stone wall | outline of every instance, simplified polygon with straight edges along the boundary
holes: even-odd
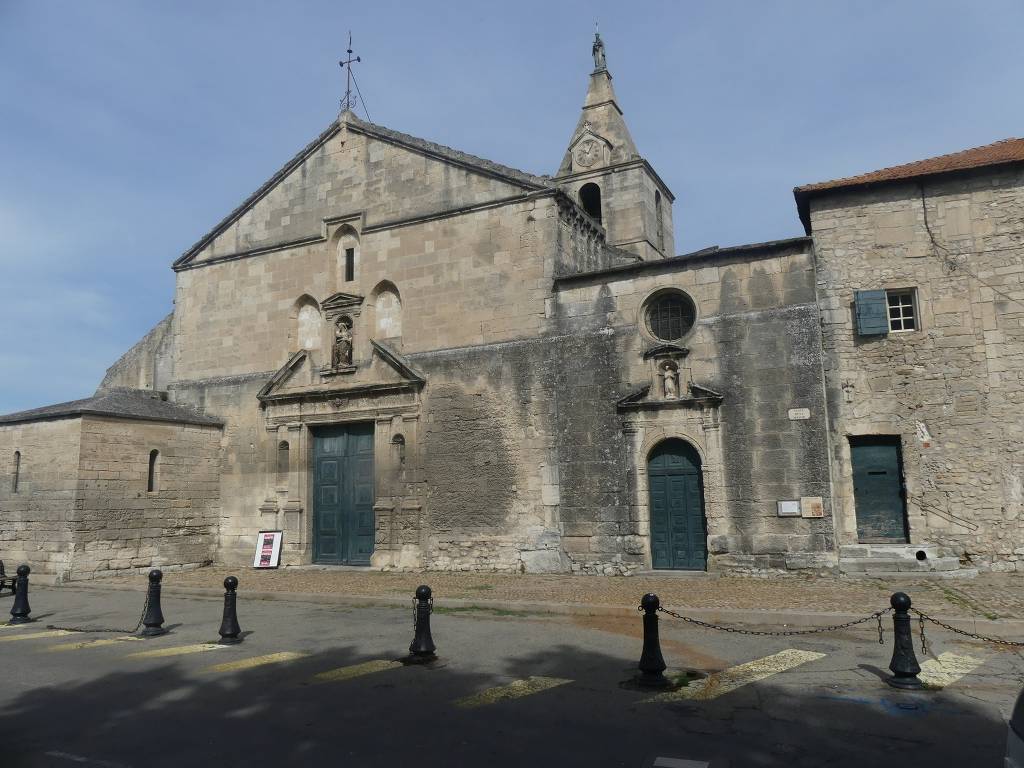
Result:
[[[139,389],[164,390],[173,378],[173,353],[172,313],[164,318],[114,364],[107,371],[97,390],[105,390],[119,387]]]
[[[75,418],[44,421],[0,426],[0,555],[10,576],[18,563],[27,563],[39,574],[55,574],[68,570],[73,556],[72,522],[76,515],[81,421]],[[20,454],[17,491],[13,488],[15,451]]]
[[[0,452],[5,480],[0,486],[0,556],[7,563],[28,562],[40,577],[61,580],[91,578],[104,572],[165,566],[196,566],[212,561],[216,548],[219,507],[220,428],[160,422],[147,422],[88,415],[0,426]],[[159,450],[157,491],[147,492],[150,451]],[[17,489],[14,493],[12,457],[17,450],[21,457]]]
[[[923,184],[894,183],[868,191],[840,191],[810,200],[832,433],[837,523],[841,544],[858,541],[851,473],[849,435],[899,435],[905,474],[910,541],[916,545],[934,544],[941,554],[960,557],[962,564],[1007,571],[1024,567],[1024,529],[1021,525],[1024,478],[1024,424],[1020,417],[1024,395],[1024,170],[1019,167],[1001,170],[989,169]],[[882,337],[856,336],[853,302],[856,289],[916,288],[921,329]]]
[[[561,510],[567,551],[588,570],[622,562],[627,569],[650,563],[646,457],[658,442],[676,436],[693,444],[702,457],[711,569],[748,570],[826,568],[835,565],[819,331],[814,294],[814,265],[806,239],[777,245],[737,249],[698,259],[658,262],[610,273],[560,281],[554,321],[562,335],[593,341],[565,359],[559,402],[565,404],[565,439],[560,456]],[[645,326],[644,306],[654,292],[678,287],[697,304],[697,323],[680,343],[689,350],[684,363],[685,379],[723,395],[720,409],[666,409],[656,402],[648,409],[617,413],[614,401],[652,384],[651,368],[643,353],[657,344]],[[778,501],[821,496],[825,515],[820,519],[778,517]],[[790,409],[808,409],[810,418],[791,419]],[[574,491],[578,494],[578,510],[571,507]]]
[[[90,578],[109,570],[146,569],[156,566],[198,566],[212,562],[216,551],[220,506],[220,427],[137,421],[87,416],[82,418],[77,509],[73,525],[74,556],[67,578]],[[155,489],[148,492],[150,452],[157,450]]]

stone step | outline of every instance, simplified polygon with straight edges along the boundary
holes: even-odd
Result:
[[[922,560],[894,557],[873,557],[845,558],[841,557],[839,565],[841,573],[915,573],[946,572],[959,570],[960,566],[959,560],[954,557],[939,557]]]

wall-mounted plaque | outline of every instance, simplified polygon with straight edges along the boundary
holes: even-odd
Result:
[[[253,567],[258,568],[277,568],[279,565],[281,546],[283,539],[283,531],[260,531],[258,535]]]
[[[789,420],[809,420],[811,415],[809,408],[794,408],[788,410],[788,416]]]
[[[800,503],[801,515],[805,518],[823,518],[824,514],[823,503],[822,497],[802,497]]]
[[[801,517],[801,502],[798,500],[781,500],[777,502],[777,513],[778,517]]]

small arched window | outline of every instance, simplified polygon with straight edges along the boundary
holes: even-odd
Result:
[[[359,242],[359,236],[354,228],[347,224],[342,226],[338,233],[337,253],[341,280],[345,282],[355,281],[357,265]]]
[[[15,450],[13,460],[11,488],[12,493],[18,493],[20,470],[21,452]]]
[[[147,492],[157,492],[159,483],[158,470],[159,451],[155,449],[149,453],[147,488]]]
[[[389,281],[382,281],[371,294],[375,319],[374,324],[375,336],[380,339],[395,339],[402,336],[402,301],[397,287]]]
[[[601,192],[600,187],[595,183],[591,182],[582,186],[579,192],[580,202],[584,210],[593,218],[600,222],[602,221]]]
[[[662,207],[662,200],[660,191],[656,190],[655,195],[656,234],[656,246],[663,254],[665,249],[664,236],[664,221]]]
[[[278,446],[277,459],[277,481],[279,485],[287,484],[290,470],[290,447],[288,441],[280,441]]]
[[[320,308],[315,299],[308,295],[303,295],[294,303],[291,315],[294,320],[294,331],[297,348],[308,350],[319,349],[321,345],[321,337],[323,326]]]

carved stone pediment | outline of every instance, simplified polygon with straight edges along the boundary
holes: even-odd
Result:
[[[355,316],[360,314],[362,305],[365,297],[357,295],[338,292],[328,297],[320,304],[325,317],[329,321],[333,321],[340,316],[344,315]]]
[[[617,401],[616,406],[619,411],[635,410],[651,410],[671,408],[718,408],[723,401],[723,396],[709,388],[691,382],[687,384],[685,392],[680,392],[675,398],[667,398],[652,391],[653,387],[649,385]]]
[[[643,353],[643,359],[646,360],[653,358],[658,358],[681,359],[689,355],[689,349],[672,343],[664,343],[648,349]]]
[[[256,396],[262,403],[283,402],[298,400],[321,400],[328,402],[356,397],[367,397],[373,394],[400,391],[418,391],[426,382],[425,376],[400,355],[382,343],[371,340],[372,356],[369,364],[360,366],[358,370],[344,371],[350,374],[341,379],[336,376],[337,371],[330,371],[330,375],[325,375],[306,350],[297,351],[267,382]]]

